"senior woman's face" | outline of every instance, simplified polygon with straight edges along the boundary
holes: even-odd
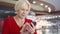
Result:
[[[23,4],[21,8],[17,11],[17,15],[21,18],[25,18],[27,16],[29,12],[29,8],[27,4]]]

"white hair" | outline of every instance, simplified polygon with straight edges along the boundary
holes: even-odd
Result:
[[[20,9],[23,4],[27,4],[30,10],[31,6],[28,0],[18,0],[15,5],[15,9],[16,11],[19,10],[19,7]]]

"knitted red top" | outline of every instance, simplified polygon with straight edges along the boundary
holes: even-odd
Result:
[[[2,30],[2,34],[20,34],[20,29],[21,31],[22,27],[19,27],[15,21],[13,17],[9,17],[9,18],[4,19],[3,29]],[[33,21],[25,18],[25,20],[24,25],[27,21],[29,24]],[[35,34],[37,34],[36,30],[34,33]]]

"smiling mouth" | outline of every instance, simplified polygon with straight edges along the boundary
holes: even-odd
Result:
[[[25,16],[23,13],[22,16]]]

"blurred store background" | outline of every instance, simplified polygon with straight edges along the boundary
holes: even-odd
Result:
[[[36,25],[37,33],[40,34],[60,34],[60,3],[59,5],[60,1],[60,0],[29,0],[29,2],[30,2],[32,7],[31,8],[32,14],[34,15],[29,14],[31,15],[28,15],[28,19],[29,17],[31,20],[33,17],[35,22],[36,20]],[[3,22],[4,18],[5,18],[16,15],[16,13],[14,9],[14,6],[17,1],[18,0],[0,0],[0,34],[1,34],[2,30]],[[32,17],[31,18],[31,16],[32,16]]]

